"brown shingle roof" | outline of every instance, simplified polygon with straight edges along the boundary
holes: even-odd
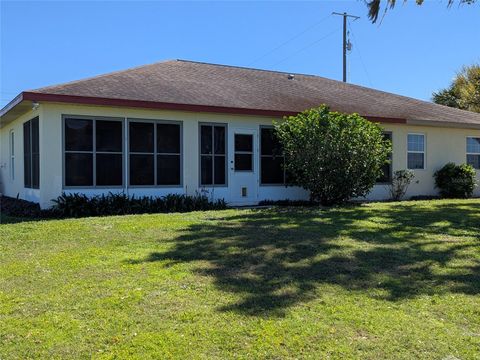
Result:
[[[294,74],[294,79],[290,79],[287,73],[179,60],[172,60],[139,67],[86,79],[29,91],[35,94],[49,94],[166,103],[257,110],[270,110],[287,113],[298,112],[326,103],[334,110],[345,112],[357,112],[364,116],[404,119],[410,122],[429,122],[480,125],[480,114],[456,109],[368,88],[310,75]]]

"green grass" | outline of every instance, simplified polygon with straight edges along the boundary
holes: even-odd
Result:
[[[0,359],[54,358],[145,359],[189,358],[212,359],[238,358],[387,359],[478,359],[480,355],[480,200],[454,200],[374,204],[325,210],[307,208],[256,210],[233,210],[179,214],[148,215],[28,222],[5,218],[0,228]]]

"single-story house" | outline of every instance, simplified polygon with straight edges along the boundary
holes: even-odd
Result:
[[[112,192],[123,192],[129,195],[163,196],[170,193],[191,194],[202,192],[236,205],[257,203],[262,200],[307,199],[309,194],[303,189],[286,185],[282,156],[276,155],[277,143],[272,130],[272,122],[325,103],[333,110],[350,113],[356,112],[372,121],[380,123],[393,144],[392,163],[384,168],[384,174],[367,198],[372,200],[389,198],[387,187],[394,170],[413,169],[416,177],[406,196],[436,194],[433,173],[448,162],[472,164],[476,169],[480,169],[480,114],[456,109],[317,76],[287,73],[179,60],[172,60],[52,86],[22,92],[0,111],[0,193],[36,202],[45,208],[63,192],[78,192],[90,195]]]

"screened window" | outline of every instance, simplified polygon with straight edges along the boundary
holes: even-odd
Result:
[[[235,134],[234,138],[235,144],[234,163],[234,167],[235,171],[253,171],[253,135],[247,134]]]
[[[466,149],[467,163],[468,164],[472,166],[476,169],[480,169],[480,138],[476,137],[467,137]]]
[[[129,151],[130,185],[139,186],[148,186],[161,185],[166,186],[181,185],[181,125],[176,123],[156,122],[155,121],[143,122],[134,120],[129,122]]]
[[[227,169],[226,156],[226,126],[218,124],[204,124],[200,126],[200,181],[201,185],[226,185],[226,173]]]
[[[421,134],[408,134],[408,138],[407,166],[408,169],[425,169],[425,135]]]
[[[39,164],[39,118],[37,117],[23,124],[24,146],[24,187],[28,188],[39,189],[39,175],[40,171]]]
[[[392,153],[390,153],[388,158],[388,162],[383,165],[382,170],[382,175],[377,179],[377,183],[390,183],[392,179]],[[391,143],[392,139],[392,134],[387,132],[383,134],[384,139],[390,141]]]
[[[15,180],[15,135],[13,130],[11,130],[9,134],[9,141],[10,169],[10,176],[11,180]]]
[[[65,171],[65,186],[122,186],[123,182],[123,122],[118,120],[67,117],[64,121],[64,139],[65,147],[64,151]]]
[[[285,160],[283,155],[283,151],[280,143],[278,139],[275,135],[274,128],[266,127],[261,128],[260,147],[260,154],[261,162],[260,166],[261,170],[261,184],[267,185],[286,184],[286,174],[284,168],[284,164]]]

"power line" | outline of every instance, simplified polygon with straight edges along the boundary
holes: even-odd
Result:
[[[275,66],[287,60],[301,52],[317,44],[323,40],[324,40],[334,34],[340,30],[340,28],[338,28],[327,34],[323,37],[317,40],[302,48],[288,56],[277,62],[272,65],[273,66]]]
[[[373,87],[373,84],[370,77],[369,73],[365,64],[362,57],[359,45],[359,43],[356,38],[353,31],[353,28],[350,21],[348,21],[349,23],[351,33],[353,38],[356,45],[354,46],[358,49],[357,51],[364,71],[367,77],[367,81],[368,80],[371,87]]]
[[[288,39],[274,48],[265,53],[264,54],[248,64],[246,66],[250,66],[266,57],[279,49],[285,45],[298,38],[302,35],[311,30],[332,16],[331,14],[316,22],[299,33]]]

